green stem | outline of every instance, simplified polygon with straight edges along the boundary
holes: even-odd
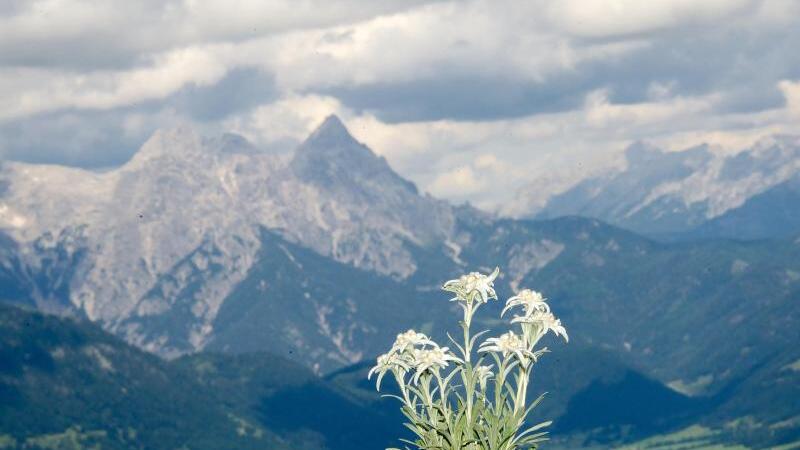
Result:
[[[455,438],[455,434],[454,430],[455,426],[453,414],[451,412],[449,403],[448,399],[449,395],[446,389],[446,386],[442,377],[438,369],[435,373],[437,380],[439,388],[441,405],[444,413],[444,418],[448,428],[449,433],[451,438]]]
[[[472,350],[470,342],[470,328],[472,312],[472,302],[470,302],[466,312],[465,313],[465,319],[463,323],[464,345],[465,354],[464,357],[465,364],[462,370],[462,378],[464,382],[467,420],[471,423],[472,417],[472,413],[474,389],[473,376],[471,362],[470,363]]]
[[[464,347],[464,362],[469,363],[471,359],[470,331],[471,313],[469,317],[465,313],[465,319],[462,325],[465,344]],[[471,306],[467,309],[471,310]]]
[[[423,400],[427,409],[428,421],[431,426],[436,426],[436,412],[433,407],[433,403],[432,396],[430,390],[430,383],[432,377],[429,375],[423,375],[422,380],[423,390],[422,388]]]
[[[444,384],[443,380],[439,371],[437,370],[435,373],[436,378],[439,389],[439,394],[441,403],[444,410],[446,414],[449,414],[449,407],[447,395]]]
[[[524,411],[526,399],[527,389],[529,374],[528,370],[529,364],[524,365],[520,364],[519,380],[517,388],[517,392],[515,402],[515,412]]]
[[[495,378],[495,400],[494,405],[496,412],[501,406],[501,397],[503,393],[503,389],[505,388],[505,370],[507,361],[504,357],[499,367],[497,375]]]

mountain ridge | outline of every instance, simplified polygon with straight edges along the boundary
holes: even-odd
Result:
[[[730,155],[704,144],[681,151],[666,152],[642,141],[631,144],[624,152],[624,164],[585,178],[559,192],[546,195],[546,201],[542,202],[540,186],[536,185],[520,189],[514,202],[515,209],[506,209],[512,216],[545,219],[574,214],[598,218],[614,225],[652,236],[685,234],[692,235],[693,230],[724,215],[738,214],[743,227],[741,231],[743,239],[765,237],[764,233],[758,234],[752,232],[746,222],[757,222],[760,218],[753,212],[743,221],[746,211],[740,210],[748,201],[784,183],[800,174],[800,136],[776,135],[760,139],[750,147]],[[706,237],[712,237],[710,228],[706,232]],[[791,220],[786,226],[796,227]],[[784,220],[780,215],[774,220]]]

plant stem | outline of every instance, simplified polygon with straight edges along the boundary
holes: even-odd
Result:
[[[497,375],[495,378],[495,399],[494,406],[496,411],[500,407],[501,403],[501,399],[505,385],[505,379],[506,359],[503,359],[499,366]]]
[[[437,370],[435,373],[439,390],[439,394],[443,409],[445,413],[449,415],[449,405],[447,391],[445,390],[445,386],[443,380],[439,371]]]
[[[520,364],[519,369],[520,370],[519,375],[516,398],[515,401],[515,412],[519,412],[524,410],[525,406],[527,389],[529,374],[528,370],[529,364]]]
[[[462,378],[464,382],[467,420],[471,423],[472,417],[473,396],[474,392],[472,367],[470,361],[471,352],[472,352],[470,341],[470,327],[472,312],[472,302],[467,311],[465,311],[465,319],[462,325],[465,343],[464,346],[465,352],[464,359],[465,363],[462,372]]]
[[[471,357],[470,332],[469,334],[470,327],[471,317],[465,317],[465,321],[462,324],[464,339],[465,343],[464,348],[464,361],[469,364]]]

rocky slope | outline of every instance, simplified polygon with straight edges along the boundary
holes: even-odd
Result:
[[[337,117],[329,117],[288,160],[260,153],[238,136],[205,139],[185,128],[157,132],[127,164],[109,172],[97,173],[62,167],[4,163],[0,172],[0,223],[10,249],[3,264],[39,308],[60,310],[72,308],[148,349],[171,355],[203,348],[213,334],[213,325],[223,302],[245,277],[262,253],[261,230],[267,227],[286,239],[339,262],[396,279],[408,278],[418,270],[410,248],[448,240],[455,224],[454,210],[444,203],[417,193],[415,186],[394,173],[384,160],[353,139]],[[172,338],[173,329],[154,334],[141,328],[138,319],[173,315],[176,308],[187,314],[190,323],[183,326],[178,344]]]

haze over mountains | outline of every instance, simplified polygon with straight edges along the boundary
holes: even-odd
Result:
[[[800,229],[796,211],[800,200],[797,187],[800,176],[800,137],[781,135],[760,139],[752,147],[731,155],[716,151],[704,145],[678,152],[666,152],[642,142],[633,144],[625,151],[625,165],[590,177],[559,193],[542,191],[538,185],[521,189],[510,212],[517,216],[543,219],[569,215],[579,215],[598,218],[615,225],[649,235],[680,234],[749,239],[767,238],[788,235]]]
[[[800,394],[797,341],[800,337],[800,230],[793,225],[797,215],[774,205],[792,204],[800,149],[796,138],[779,137],[729,159],[712,155],[706,148],[667,154],[640,144],[628,150],[628,170],[585,181],[570,191],[554,196],[538,215],[587,214],[650,234],[671,233],[693,238],[689,243],[658,242],[590,217],[565,217],[536,221],[498,218],[465,205],[458,207],[423,194],[366,147],[354,140],[338,118],[331,116],[290,156],[264,154],[237,135],[204,138],[187,128],[158,131],[127,164],[104,174],[62,167],[4,162],[0,174],[0,291],[5,301],[89,318],[133,344],[169,358],[205,350],[232,353],[268,351],[301,363],[320,375],[371,358],[386,348],[398,331],[413,326],[443,338],[442,327],[453,324],[452,306],[438,289],[441,282],[467,270],[504,268],[497,288],[502,297],[525,285],[545,292],[579,347],[609,354],[640,375],[685,396],[715,400],[701,407],[717,424],[750,414],[767,427],[800,414],[791,400]],[[776,239],[740,242],[714,238],[738,233],[743,224]],[[575,395],[601,375],[589,372],[579,384],[560,388]],[[499,312],[499,302],[486,307],[487,328]],[[792,421],[780,434],[790,437],[800,426]]]

